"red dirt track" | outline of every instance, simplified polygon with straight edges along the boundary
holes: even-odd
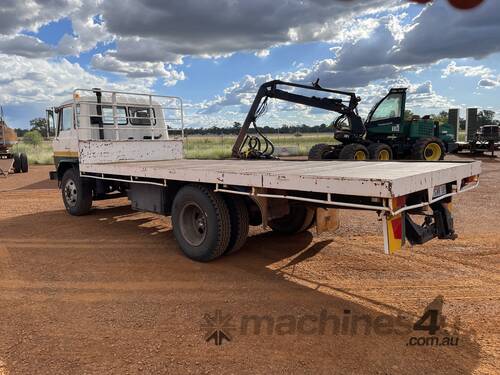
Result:
[[[79,217],[67,216],[56,184],[46,179],[51,166],[32,166],[29,173],[0,178],[0,374],[113,373],[194,373],[401,374],[443,373],[450,374],[496,374],[500,368],[499,343],[500,289],[499,285],[500,241],[500,159],[480,158],[484,162],[480,188],[454,199],[455,227],[460,237],[454,241],[432,241],[424,246],[409,248],[394,256],[383,255],[381,226],[375,214],[343,210],[341,227],[337,233],[318,236],[313,231],[290,237],[281,236],[255,228],[242,251],[207,264],[196,263],[183,256],[174,239],[169,218],[131,211],[125,199],[98,202],[90,215]],[[329,332],[311,333],[283,332],[276,328],[270,336],[264,328],[259,335],[240,331],[240,321],[247,315],[269,316],[276,321],[289,314],[291,320],[306,316],[319,317],[322,310],[338,316],[368,316],[371,320],[388,321],[402,314],[413,324],[437,296],[444,298],[443,313],[447,322],[437,337],[449,335],[459,338],[458,346],[407,346],[410,336],[430,336],[423,332],[377,334],[373,330],[366,336],[361,328],[355,335]],[[204,340],[204,314],[215,315],[217,310],[232,317],[231,341],[218,346]]]

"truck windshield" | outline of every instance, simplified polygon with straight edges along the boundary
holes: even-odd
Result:
[[[402,99],[400,94],[391,94],[385,98],[378,106],[371,118],[371,121],[376,121],[394,118],[400,117],[401,111],[401,104]]]

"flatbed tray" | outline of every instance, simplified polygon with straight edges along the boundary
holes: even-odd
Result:
[[[463,179],[481,174],[481,163],[476,161],[409,162],[408,161],[307,161],[255,160],[213,160],[179,159],[177,160],[142,161],[126,161],[111,163],[102,163],[80,164],[81,174],[97,174],[103,177],[122,176],[126,179],[143,178],[167,181],[172,180],[277,189],[350,195],[370,197],[392,198],[432,188],[439,185],[451,182],[460,183]]]

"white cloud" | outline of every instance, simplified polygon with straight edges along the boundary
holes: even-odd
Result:
[[[125,82],[119,82],[113,83],[102,77],[89,73],[76,63],[71,63],[65,59],[51,62],[41,59],[30,59],[25,57],[4,55],[0,54],[0,81],[2,85],[0,92],[0,103],[4,104],[35,103],[33,102],[52,104],[56,104],[61,101],[70,98],[74,88],[88,88],[97,87],[142,92],[150,90],[155,82],[155,78],[142,78],[130,79]]]
[[[146,62],[138,63],[134,62],[130,63],[121,61],[110,55],[95,54],[92,60],[92,66],[96,69],[122,74],[130,78],[136,78],[155,77],[162,78],[166,86],[171,86],[176,84],[180,80],[184,80],[185,78],[184,72],[175,70],[170,66],[167,68],[165,64],[158,62]]]
[[[463,65],[459,66],[454,60],[448,64],[448,66],[442,70],[442,77],[445,78],[453,74],[457,74],[462,75],[466,77],[488,77],[492,75],[493,71],[489,68],[482,65],[475,66]]]
[[[0,36],[0,53],[11,55],[17,55],[32,58],[52,57],[55,53],[54,49],[35,37],[24,35],[14,35],[12,36]]]

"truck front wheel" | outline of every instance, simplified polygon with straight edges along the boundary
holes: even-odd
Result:
[[[185,255],[194,260],[206,262],[220,257],[228,247],[231,233],[231,229],[229,212],[226,204],[222,196],[214,192],[206,186],[197,184],[189,184],[179,190],[174,199],[172,209],[172,223],[174,235],[181,248]]]
[[[92,205],[92,189],[89,183],[80,178],[79,174],[72,167],[64,173],[61,184],[62,196],[65,207],[68,213],[75,216],[79,216],[87,214],[90,210]]]

